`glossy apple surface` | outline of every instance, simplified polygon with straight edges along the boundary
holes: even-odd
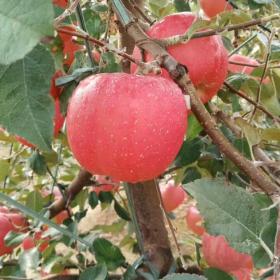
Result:
[[[75,157],[84,168],[93,174],[107,175],[119,181],[136,182],[152,179],[162,173],[175,158],[183,142],[187,126],[187,111],[185,101],[181,91],[176,84],[166,79],[159,77],[134,75],[122,73],[108,73],[91,76],[82,81],[76,89],[70,101],[67,114],[67,134],[70,147]]]
[[[222,12],[232,10],[233,8],[228,1],[224,0],[199,0],[200,6],[203,11],[204,11],[205,15],[206,15],[210,18],[214,17]]]
[[[182,204],[187,197],[187,195],[185,191],[183,189],[181,185],[175,185],[175,184],[174,180],[171,180],[164,185],[161,185],[161,193],[164,207],[167,212],[170,212],[174,210]]]
[[[228,70],[233,73],[244,73],[248,75],[249,75],[253,72],[255,68],[254,67],[239,65],[233,64],[229,62],[232,62],[241,63],[258,66],[259,65],[258,61],[253,58],[251,58],[241,55],[237,54],[233,54],[229,59],[229,61]]]
[[[188,41],[187,43],[171,46],[167,48],[168,52],[179,62],[187,67],[189,71],[190,78],[197,89],[197,93],[203,103],[207,102],[215,95],[222,85],[227,75],[228,60],[227,53],[219,36],[211,36]],[[191,13],[179,13],[177,14],[169,15],[153,25],[147,32],[150,37],[158,39],[166,38],[171,36],[184,34],[196,20],[196,16]],[[136,59],[141,60],[140,50],[136,47],[133,54]],[[162,75],[170,79],[169,74],[163,69]],[[145,59],[151,62],[152,58],[150,55],[146,55]],[[132,64],[132,72],[134,73],[136,69],[135,64]]]
[[[12,253],[13,249],[13,247],[9,247],[5,245],[4,239],[7,234],[11,231],[18,232],[20,232],[26,229],[28,225],[26,219],[20,214],[19,213],[1,212],[0,215],[0,256],[5,255],[3,254],[8,254]]]
[[[212,236],[208,234],[204,234],[202,240],[202,251],[205,259],[209,266],[222,270],[235,276],[237,280],[251,280],[251,274],[253,270],[253,262],[252,257],[246,254],[239,253],[231,247],[223,236]]]

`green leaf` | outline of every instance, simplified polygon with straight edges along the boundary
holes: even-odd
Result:
[[[185,184],[201,178],[201,174],[200,173],[196,167],[189,167],[191,168],[187,168],[184,173],[182,183]]]
[[[120,63],[117,63],[116,59],[113,53],[111,52],[106,52],[102,54],[102,60],[104,61],[105,65],[106,66],[102,68],[102,72],[109,73],[117,72],[121,72],[121,68]]]
[[[115,222],[110,225],[106,224],[102,225],[98,225],[94,227],[94,230],[100,230],[104,233],[110,233],[115,234],[119,233],[123,230],[125,225],[126,225],[126,222],[122,220],[118,220],[120,221]]]
[[[108,6],[104,4],[96,3],[92,5],[91,9],[95,12],[100,13],[109,11],[108,10]]]
[[[21,136],[38,147],[44,150],[50,150],[53,133],[53,125],[54,103],[49,93],[50,84],[50,80],[54,71],[54,66],[51,54],[42,46],[38,45],[35,49],[22,59],[8,66],[0,65],[0,124],[11,133]]]
[[[192,140],[185,140],[179,152],[175,161],[175,165],[179,167],[188,165],[198,160],[201,154],[201,149],[203,148],[203,144],[201,140],[198,138],[196,138]]]
[[[255,196],[238,187],[219,180],[213,180],[201,179],[189,184],[184,185],[185,190],[191,194],[198,201],[198,207],[205,221],[205,226],[209,234],[216,235],[224,235],[232,247],[241,252],[253,255],[260,246],[263,231],[269,222],[276,222],[275,209],[263,211],[263,209],[271,205],[271,201],[265,196]]]
[[[6,195],[0,192],[0,201],[1,201],[17,209],[22,212],[26,215],[38,220],[43,223],[53,228],[59,232],[73,239],[78,241],[82,244],[87,247],[91,247],[91,244],[84,239],[80,237],[75,233],[70,232],[67,228],[58,225],[47,218],[46,217],[27,207]]]
[[[168,275],[161,279],[164,280],[208,280],[205,277],[193,274],[181,273],[183,274],[176,273]]]
[[[108,278],[108,274],[106,266],[103,264],[98,264],[93,267],[90,267],[88,268],[82,272],[79,278],[79,280],[105,280]]]
[[[185,2],[187,1],[178,0],[174,0],[174,5],[176,9],[178,12],[191,11],[191,9],[189,3]]]
[[[195,114],[191,114],[188,118],[188,123],[187,136],[188,140],[191,140],[198,136],[198,135],[202,130],[203,129],[202,127],[194,115]]]
[[[47,171],[47,167],[44,156],[40,155],[41,154],[37,151],[34,151],[28,161],[29,166],[36,174],[41,175],[45,175]]]
[[[84,13],[84,15],[88,32],[89,34],[95,38],[100,38],[101,34],[105,32],[106,28],[106,24],[101,20],[101,18],[98,13],[94,13],[94,12],[90,10],[86,10]]]
[[[25,204],[27,207],[37,212],[40,212],[43,208],[47,201],[47,197],[45,200],[38,191],[32,191],[28,193]]]
[[[92,251],[94,252],[97,262],[101,263],[105,263],[107,266],[108,270],[114,270],[124,264],[125,260],[125,259],[121,252],[119,248],[115,246],[109,241],[103,238],[98,238],[93,241],[92,247]]]
[[[220,270],[215,268],[209,268],[204,270],[204,274],[207,278],[209,280],[233,280],[233,278],[229,275],[223,271]]]
[[[115,210],[118,215],[118,216],[127,221],[130,221],[131,220],[128,212],[115,200],[114,204],[114,208]]]
[[[22,243],[23,240],[27,237],[28,233],[22,233],[11,231],[4,237],[5,245],[9,247],[13,247],[18,245]]]
[[[9,175],[9,168],[10,164],[9,163],[7,160],[0,160],[0,181],[3,181],[6,177],[7,176]]]
[[[89,204],[93,210],[98,204],[98,197],[96,193],[97,192],[93,192],[93,191],[89,193],[88,200]]]
[[[0,64],[10,64],[17,60],[21,59],[30,51],[31,51],[43,36],[52,35],[53,31],[52,27],[53,13],[53,9],[51,1],[41,0],[26,0],[22,1],[16,0],[0,0],[0,36],[1,40],[0,49]]]

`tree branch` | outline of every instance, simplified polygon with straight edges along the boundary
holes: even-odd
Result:
[[[280,18],[280,14],[278,13],[273,15],[261,18],[238,24],[234,24],[222,27],[212,30],[208,30],[204,31],[196,32],[190,36],[188,32],[187,32],[182,35],[178,35],[174,36],[164,39],[162,39],[162,42],[165,47],[178,44],[181,43],[187,42],[188,40],[198,38],[211,36],[220,34],[227,31],[232,31],[236,30],[245,29],[249,27],[262,24],[275,20],[279,20]]]
[[[244,99],[249,102],[249,103],[254,105],[255,107],[263,112],[272,119],[277,122],[280,123],[280,118],[274,115],[268,111],[267,111],[265,107],[257,103],[257,102],[250,98],[248,96],[234,88],[233,86],[226,82],[224,82],[224,85],[231,91]]]
[[[93,184],[95,183],[92,179],[92,174],[83,169],[81,169],[76,177],[65,191],[64,196],[52,203],[49,207],[50,214],[50,218],[52,218],[58,214],[62,211],[65,210],[70,203],[75,197],[83,188],[85,186],[95,185]]]

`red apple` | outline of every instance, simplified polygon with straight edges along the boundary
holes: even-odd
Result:
[[[233,8],[227,0],[199,0],[200,6],[201,8],[208,17],[214,17],[220,13],[224,12],[225,11],[232,10]]]
[[[168,52],[179,62],[187,67],[189,71],[190,78],[197,89],[197,93],[203,103],[207,102],[215,95],[222,85],[227,75],[228,60],[227,53],[219,36],[213,36],[196,39],[193,39],[183,44],[174,45],[167,48]],[[184,34],[189,29],[196,19],[195,15],[191,13],[179,13],[177,14],[169,15],[153,25],[147,32],[150,37],[158,39],[166,38],[171,36]],[[133,56],[138,59],[141,59],[140,49],[135,48]],[[170,79],[169,75],[164,69],[162,72],[163,76]],[[149,54],[145,56],[146,61],[151,61],[152,57]],[[132,65],[132,72],[135,72],[135,65]]]
[[[60,32],[58,32],[58,34],[63,44],[64,64],[70,67],[74,60],[76,52],[81,50],[85,48],[81,45],[80,45],[73,40],[75,36],[74,36]],[[70,25],[68,26],[64,26],[63,29],[69,31],[76,31],[76,26],[74,25]]]
[[[52,3],[57,6],[63,9],[66,9],[68,5],[68,0],[52,0]]]
[[[42,232],[40,231],[35,233],[33,237],[29,236],[24,239],[22,243],[22,247],[24,251],[29,250],[34,248],[38,244],[40,244],[39,249],[40,252],[43,252],[48,247],[49,241],[48,243],[48,238],[44,238],[42,241]]]
[[[161,193],[164,207],[167,212],[170,212],[174,210],[181,205],[186,198],[187,198],[187,194],[186,193],[183,189],[181,185],[175,185],[175,184],[174,180],[170,180],[166,185],[161,185]]]
[[[9,211],[9,209],[8,208],[4,206],[0,206],[0,213],[8,213]]]
[[[24,230],[25,230],[28,225],[26,220],[21,214],[17,213],[5,213],[1,212],[0,215],[0,256],[5,255],[3,254],[8,254],[12,253],[13,249],[13,247],[7,247],[5,244],[4,239],[7,234],[11,231],[20,232]]]
[[[187,208],[186,217],[186,222],[189,229],[198,235],[202,236],[205,231],[204,226],[203,228],[202,223],[203,221],[199,211],[198,210],[195,206],[191,206]]]
[[[241,63],[248,64],[252,65],[259,66],[259,65],[258,61],[253,58],[251,58],[241,55],[237,54],[233,54],[229,59],[229,61],[228,70],[233,73],[244,73],[248,75],[250,75],[253,71],[256,68],[247,66],[238,65],[230,63],[231,62]]]
[[[250,275],[253,270],[253,262],[252,257],[246,254],[243,254],[236,251],[231,247],[223,236],[211,236],[208,234],[204,234],[202,240],[202,249],[204,257],[207,263],[212,267],[217,268],[231,274],[236,277],[237,280],[249,280],[251,279]]]
[[[91,189],[91,191],[97,192],[96,193],[98,196],[101,191],[104,192],[108,192],[112,191],[114,192],[118,191],[119,187],[119,182],[111,179],[110,177],[101,175],[96,175],[96,182],[101,185],[99,186],[93,186]]]
[[[95,62],[99,63],[101,55],[100,54],[95,48],[92,52],[92,56],[95,61]]]
[[[69,143],[73,154],[83,167],[93,174],[107,175],[119,181],[136,182],[148,180],[154,178],[163,172],[174,159],[182,144],[187,126],[187,111],[184,98],[180,89],[175,83],[160,77],[134,75],[122,73],[105,73],[89,77],[82,81],[76,89],[69,103],[67,115],[67,131]]]

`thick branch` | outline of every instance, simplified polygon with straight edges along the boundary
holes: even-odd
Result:
[[[81,169],[76,177],[66,190],[64,196],[57,200],[52,204],[49,207],[50,214],[50,218],[54,217],[62,211],[65,210],[70,203],[75,197],[83,188],[85,186],[93,185],[95,183],[91,180],[92,178],[92,174],[83,169]]]

